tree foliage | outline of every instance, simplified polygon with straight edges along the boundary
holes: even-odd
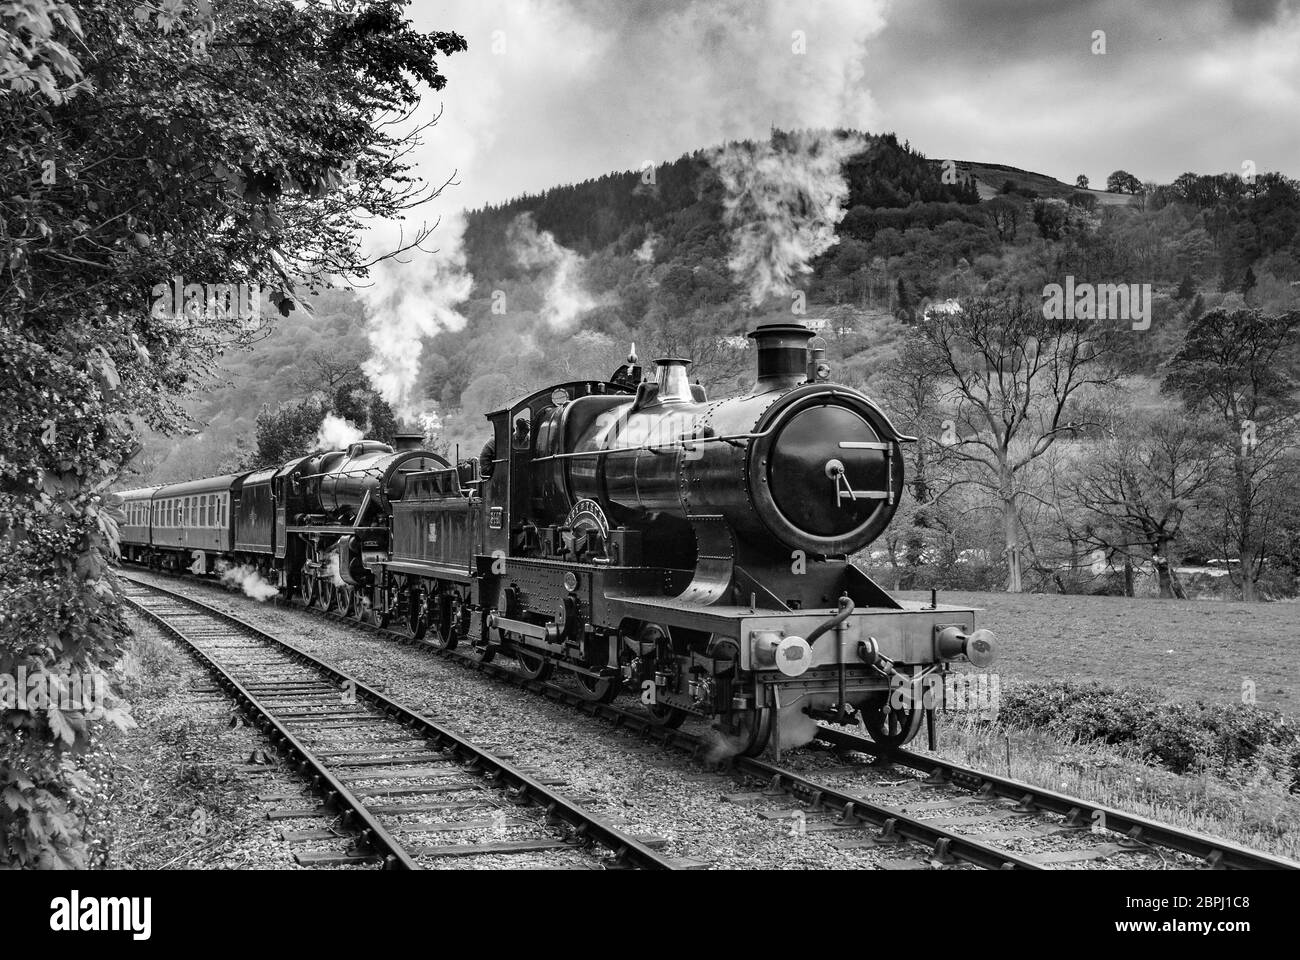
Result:
[[[73,11],[66,4],[24,0],[6,6],[0,73],[11,89],[0,96],[0,342],[0,528],[6,547],[0,560],[0,673],[105,674],[121,656],[125,635],[111,564],[117,550],[116,513],[106,491],[139,448],[138,427],[173,429],[181,423],[177,394],[226,347],[250,338],[258,321],[212,304],[154,309],[174,277],[198,284],[257,285],[283,313],[295,308],[300,288],[318,286],[332,274],[365,272],[355,236],[360,216],[393,216],[420,198],[401,158],[409,144],[380,124],[415,105],[418,83],[442,88],[436,58],[465,48],[460,36],[412,31],[397,0],[351,9],[343,5],[256,0],[171,2],[159,8],[123,0],[90,0]],[[84,861],[79,825],[89,786],[74,762],[94,728],[84,717],[32,706],[0,711],[0,862],[24,866],[77,866]]]

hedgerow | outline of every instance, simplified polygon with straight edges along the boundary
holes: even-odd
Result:
[[[999,723],[1020,728],[1048,728],[1073,739],[1100,741],[1134,748],[1140,755],[1178,773],[1207,769],[1231,771],[1254,765],[1265,765],[1290,781],[1293,790],[1300,790],[1300,723],[1280,711],[1255,704],[1168,700],[1156,687],[1115,687],[1098,682],[1055,679],[1008,684],[1002,691],[997,717]]]

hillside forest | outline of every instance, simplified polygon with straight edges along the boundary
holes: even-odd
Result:
[[[448,455],[473,456],[486,437],[483,414],[551,381],[608,375],[634,345],[643,362],[661,354],[693,357],[692,375],[714,394],[749,388],[754,366],[743,335],[761,321],[791,317],[811,324],[826,341],[835,379],[867,391],[916,442],[908,445],[909,489],[893,526],[860,560],[890,588],[946,587],[1274,599],[1295,596],[1300,562],[1296,389],[1300,347],[1300,184],[1279,173],[1186,175],[1162,185],[1117,169],[1099,191],[1003,165],[929,160],[893,135],[856,135],[862,146],[841,165],[847,192],[833,245],[813,258],[793,291],[754,302],[732,268],[736,240],[725,215],[726,191],[707,149],[652,168],[616,173],[467,212],[461,243],[472,292],[457,308],[464,323],[446,324],[423,343],[415,391],[429,444]],[[327,289],[250,344],[230,351],[188,403],[189,435],[150,436],[129,483],[163,482],[283,461],[321,444],[321,420],[330,413],[383,440],[400,421],[364,375],[369,306],[351,289]],[[1135,318],[1045,317],[1045,291],[1068,283],[1070,289],[1106,284],[1133,285]]]

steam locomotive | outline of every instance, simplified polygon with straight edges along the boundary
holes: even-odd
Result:
[[[673,728],[690,716],[709,719],[727,751],[748,754],[810,740],[816,720],[863,724],[887,748],[910,742],[934,707],[920,692],[954,662],[991,663],[994,638],[966,607],[895,600],[849,559],[881,535],[896,511],[904,488],[902,435],[866,395],[833,382],[823,354],[804,325],[778,322],[755,329],[758,380],[749,394],[712,400],[689,378],[687,358],[660,358],[646,377],[633,354],[608,380],[577,380],[541,389],[487,416],[493,434],[482,455],[452,464],[405,434],[391,446],[368,439],[261,471],[126,492],[123,555],[131,561],[209,574],[226,566],[259,573],[306,604],[394,627],[444,648],[458,646],[480,660],[509,655],[530,678],[564,675],[589,700],[607,702],[624,692],[640,699],[656,723]]]

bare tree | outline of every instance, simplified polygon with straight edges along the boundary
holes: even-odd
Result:
[[[949,414],[941,440],[969,469],[968,481],[991,491],[1000,508],[1008,572],[1007,588],[1010,593],[1022,590],[1021,561],[1023,524],[1019,511],[1028,493],[1021,473],[1049,450],[1059,438],[1073,436],[1089,422],[1079,393],[1087,387],[1112,383],[1118,375],[1104,362],[1109,348],[1109,330],[1087,319],[1047,319],[1039,303],[1016,297],[1006,299],[976,298],[955,309],[930,311],[919,328],[932,357],[949,382],[944,398]]]
[[[361,384],[365,382],[360,366],[354,357],[341,357],[319,349],[315,349],[308,352],[301,363],[300,370],[294,381],[295,388],[305,395],[319,390],[331,396],[338,386],[345,383]]]
[[[1141,563],[1149,559],[1155,564],[1161,597],[1186,599],[1174,570],[1174,547],[1186,516],[1203,504],[1215,478],[1218,459],[1212,449],[1206,424],[1188,417],[1183,411],[1168,411],[1147,418],[1128,410],[1114,419],[1105,438],[1090,445],[1068,485],[1086,523],[1079,539],[1127,561]]]

